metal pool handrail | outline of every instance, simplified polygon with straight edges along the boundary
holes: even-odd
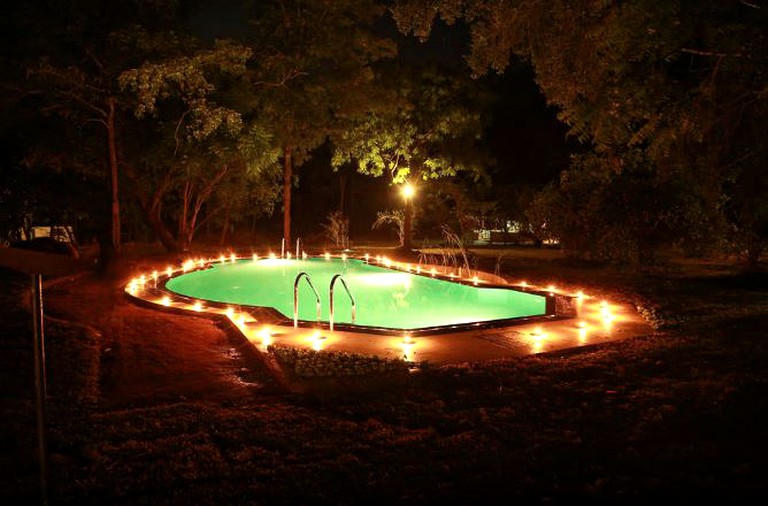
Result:
[[[341,281],[343,286],[351,301],[351,307],[352,323],[354,323],[356,318],[356,307],[355,300],[350,291],[344,279],[341,274],[337,274],[331,279],[329,290],[330,310],[330,331],[333,331],[334,327],[334,286],[337,279]]]
[[[296,260],[300,260],[302,258],[300,254],[301,253],[300,248],[300,244],[304,245],[303,244],[303,242],[301,238],[300,237],[296,239],[296,252],[295,256]]]
[[[317,322],[320,323],[321,313],[321,306],[320,297],[316,289],[311,281],[309,274],[305,272],[300,272],[296,277],[294,283],[294,328],[297,328],[298,324],[298,285],[302,277],[305,277],[307,282],[314,293],[316,298],[317,310]]]

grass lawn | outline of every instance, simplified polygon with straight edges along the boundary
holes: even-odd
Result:
[[[54,504],[293,504],[547,502],[573,503],[578,500],[630,503],[709,500],[738,501],[768,499],[768,276],[763,273],[744,275],[725,264],[667,260],[643,272],[571,264],[549,250],[477,250],[479,266],[511,279],[578,287],[641,306],[656,330],[638,338],[575,350],[488,363],[470,363],[423,370],[396,386],[369,391],[305,396],[283,393],[247,347],[208,319],[159,313],[130,304],[122,295],[120,282],[133,271],[163,259],[137,256],[124,259],[112,276],[87,275],[76,282],[58,282],[45,290],[49,401],[50,495]],[[0,379],[3,412],[0,421],[0,496],[5,504],[29,504],[38,498],[30,318],[24,303],[29,278],[0,270],[3,285],[1,310]]]

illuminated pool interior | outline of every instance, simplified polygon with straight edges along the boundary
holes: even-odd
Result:
[[[416,332],[427,330],[456,329],[469,325],[489,324],[547,315],[547,295],[525,292],[511,288],[459,282],[432,277],[430,273],[419,274],[395,270],[353,258],[267,259],[251,260],[211,264],[206,268],[172,277],[165,282],[164,289],[175,294],[196,300],[249,307],[271,308],[286,320],[294,318],[294,286],[299,273],[307,273],[297,284],[298,318],[305,325],[317,323],[317,296],[320,301],[320,322],[328,325],[330,318],[330,284],[335,275],[341,275],[334,289],[334,322],[343,329],[353,326],[360,331],[387,330],[405,330]],[[355,303],[355,317],[353,322],[352,309],[353,299]]]

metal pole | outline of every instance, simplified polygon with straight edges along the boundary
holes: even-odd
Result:
[[[45,417],[46,383],[43,314],[42,283],[42,274],[31,274],[32,290],[33,345],[36,404],[38,449],[41,495],[43,505],[48,505],[48,476],[47,453],[47,442],[45,426]]]

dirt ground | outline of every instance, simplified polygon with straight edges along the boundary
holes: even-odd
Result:
[[[500,259],[497,253],[486,253],[484,267],[492,272],[497,266],[508,279],[584,287],[639,306],[656,330],[634,339],[575,350],[486,363],[470,363],[424,370],[389,388],[297,395],[284,392],[244,342],[209,319],[164,314],[128,303],[120,285],[133,272],[161,258],[127,258],[108,276],[92,274],[47,285],[44,291],[49,389],[48,416],[51,503],[69,504],[329,504],[530,502],[571,503],[581,500],[629,503],[712,500],[742,501],[768,499],[768,367],[768,277],[763,273],[744,274],[724,263],[667,262],[641,272],[569,263],[551,255],[524,254]],[[28,504],[38,499],[30,319],[26,302],[28,277],[0,270],[4,288],[0,310],[0,378],[3,416],[0,425],[0,491],[4,504]]]

